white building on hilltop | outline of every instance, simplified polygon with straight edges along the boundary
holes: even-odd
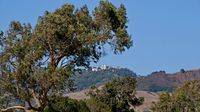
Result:
[[[102,64],[100,68],[103,70],[108,69],[110,67],[104,64],[103,65]]]
[[[92,71],[98,71],[98,68],[94,67],[93,66]]]
[[[91,70],[96,72],[96,71],[109,69],[110,67],[104,64],[99,67],[92,67],[92,69]]]

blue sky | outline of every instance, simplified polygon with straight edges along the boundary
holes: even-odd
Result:
[[[95,64],[94,66],[105,64],[113,66],[119,66],[128,68],[141,75],[145,75],[149,74],[154,71],[163,70],[171,73],[178,71],[182,68],[187,69],[195,69],[200,68],[200,0],[120,0],[109,0],[118,7],[121,2],[126,6],[127,10],[127,15],[129,20],[128,25],[128,31],[132,36],[134,42],[133,47],[125,52],[121,55],[114,55],[111,53],[101,59],[99,63]],[[73,4],[77,7],[87,4],[90,10],[91,10],[98,5],[98,0],[47,0],[0,0],[0,9],[1,13],[0,22],[0,30],[4,31],[8,28],[10,21],[14,20],[18,20],[25,23],[30,22],[34,26],[39,16],[43,15],[44,10],[53,11],[60,6],[65,3],[69,3]],[[107,51],[110,52],[109,48]]]

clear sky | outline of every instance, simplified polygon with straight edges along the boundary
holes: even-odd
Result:
[[[101,59],[100,62],[93,66],[104,64],[115,66],[119,66],[128,68],[141,75],[145,75],[149,74],[154,71],[163,70],[170,72],[174,72],[178,71],[182,68],[187,69],[195,69],[200,68],[200,0],[120,0],[110,0],[118,7],[121,2],[126,6],[127,10],[127,15],[129,20],[128,25],[128,31],[132,36],[134,42],[133,47],[125,52],[121,55],[114,55],[111,53]],[[74,4],[77,8],[86,3],[91,11],[96,5],[97,7],[99,0],[0,0],[0,10],[1,14],[0,21],[0,30],[4,31],[8,28],[10,21],[14,20],[18,20],[25,23],[30,22],[34,26],[39,16],[43,15],[44,10],[53,11],[60,6],[65,3],[69,3]]]

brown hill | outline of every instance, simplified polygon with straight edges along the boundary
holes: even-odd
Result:
[[[180,72],[174,73],[173,74],[167,73],[164,71],[154,72],[149,75],[145,76],[141,76],[137,78],[138,82],[138,90],[150,91],[154,92],[161,91],[171,91],[176,87],[186,81],[191,80],[200,80],[200,69],[194,70],[190,70],[186,71],[182,69],[181,68]]]
[[[138,107],[136,107],[136,111],[139,112],[149,112],[150,108],[152,104],[152,102],[154,102],[158,101],[159,95],[159,93],[144,91],[137,91],[136,94],[136,96],[140,97],[144,97],[144,101],[143,104]]]
[[[200,82],[200,69],[192,70],[184,71],[186,70],[181,69],[180,72],[172,73],[167,73],[164,71],[160,71],[151,73],[150,75],[144,76],[139,76],[137,77],[138,83],[138,90],[136,96],[140,97],[144,97],[145,101],[144,101],[143,105],[139,106],[140,107],[135,108],[137,112],[148,112],[150,109],[152,102],[156,102],[158,99],[159,95],[158,91],[171,91],[176,87],[186,81],[191,80],[199,80]],[[86,99],[90,98],[84,94],[88,92],[88,89],[86,89],[81,91],[66,94],[66,96],[70,96],[69,97],[79,100]],[[152,92],[149,92],[150,91]],[[154,91],[156,92],[153,92]]]
[[[154,92],[141,91],[137,91],[136,94],[136,96],[140,97],[144,97],[145,101],[144,101],[143,105],[140,106],[135,108],[136,112],[145,112],[149,111],[151,106],[152,102],[156,102],[158,100],[159,94]],[[74,99],[81,100],[88,99],[89,97],[85,94],[89,91],[87,90],[82,90],[82,91],[71,93],[66,94],[65,96],[67,96]]]

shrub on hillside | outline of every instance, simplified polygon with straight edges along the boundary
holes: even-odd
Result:
[[[159,98],[159,101],[153,104],[152,108],[153,112],[200,112],[200,82],[195,80],[186,82],[181,86],[176,89],[172,94],[166,93],[162,93]]]
[[[113,80],[110,82],[106,83],[104,87],[101,89],[96,88],[92,88],[89,94],[91,98],[91,100],[95,100],[93,102],[102,104],[104,104],[100,106],[104,106],[108,107],[111,112],[133,112],[134,110],[130,108],[133,106],[138,106],[142,104],[144,100],[144,98],[138,98],[135,96],[136,90],[136,79],[132,77],[126,77],[124,78],[117,78]],[[101,111],[99,112],[104,112],[102,111]]]

